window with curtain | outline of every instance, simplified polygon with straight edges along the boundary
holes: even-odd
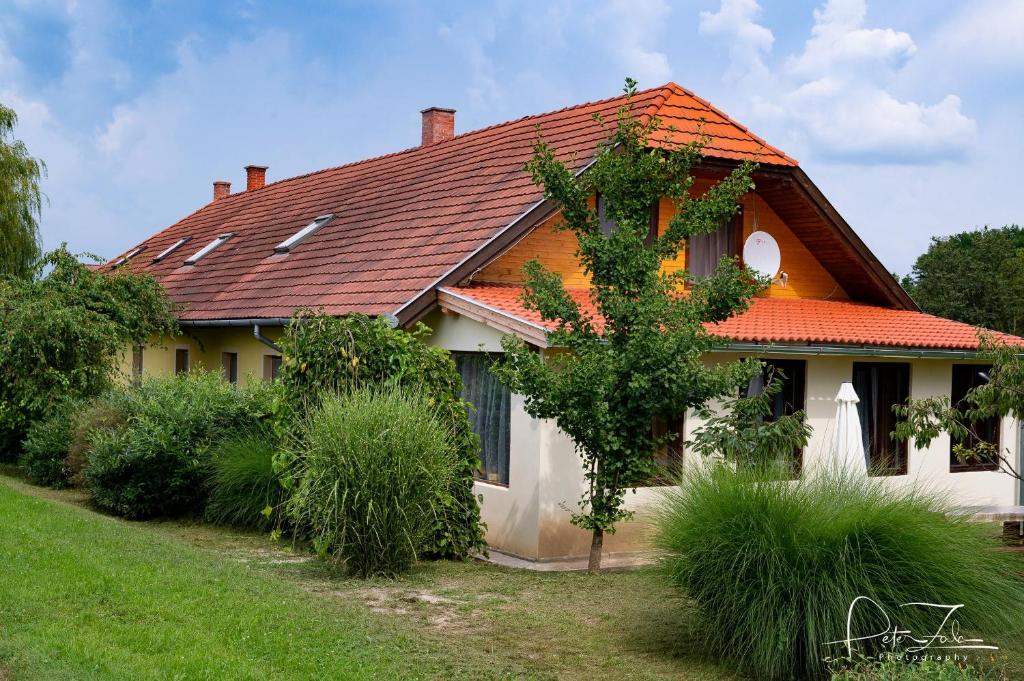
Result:
[[[998,449],[1000,445],[1000,420],[997,415],[974,423],[973,428],[979,437],[970,434],[965,441],[950,441],[950,472],[999,470],[998,460],[983,460],[973,457],[961,462],[953,451],[954,445],[959,444],[972,448],[983,442],[993,445]],[[991,369],[990,365],[953,364],[952,371],[951,404],[961,410],[969,407],[962,402],[969,390],[987,383],[986,377]]]
[[[188,372],[189,368],[189,350],[184,348],[178,348],[175,352],[175,373],[180,374]]]
[[[134,378],[138,378],[142,376],[144,369],[144,349],[142,345],[133,346],[132,365],[132,374]]]
[[[233,384],[237,384],[238,378],[238,354],[234,352],[222,352],[221,359],[223,374],[227,381]]]
[[[701,279],[711,276],[717,268],[719,262],[722,257],[735,257],[740,255],[740,241],[742,233],[742,210],[724,223],[715,231],[708,234],[695,235],[686,241],[686,267],[694,279]]]
[[[488,366],[492,359],[485,353],[458,352],[453,353],[463,384],[462,398],[475,407],[475,411],[470,411],[469,416],[474,431],[481,439],[481,466],[477,473],[477,477],[488,482],[505,485],[509,483],[511,392],[489,371]]]
[[[596,203],[599,223],[602,232],[606,237],[618,230],[617,222],[606,215],[606,202],[602,194],[596,193]],[[658,235],[659,209],[659,203],[655,202],[651,207],[650,212],[648,233],[645,239],[645,244],[650,246]]]
[[[762,373],[751,380],[744,392],[747,396],[761,394],[768,380],[769,374],[773,372],[776,379],[781,385],[781,389],[773,398],[771,414],[764,420],[770,422],[784,416],[789,416],[806,408],[806,361],[799,360],[763,359],[764,366]],[[799,475],[802,469],[802,448],[795,448],[792,453],[790,460],[786,463],[792,471],[794,477]]]
[[[678,478],[682,470],[684,451],[684,414],[669,419],[655,418],[652,425],[652,436],[659,437],[670,434],[674,435],[674,439],[661,447],[654,453],[653,461],[655,470],[654,474],[647,479],[640,482],[638,486],[650,487],[674,485],[678,484]]]
[[[906,475],[908,468],[908,452],[907,441],[895,441],[890,434],[896,429],[897,418],[893,412],[893,406],[904,403],[909,396],[910,374],[910,365],[906,363],[853,363],[853,386],[859,398],[858,408],[869,475]]]

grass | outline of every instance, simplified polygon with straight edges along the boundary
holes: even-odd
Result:
[[[327,564],[262,536],[181,521],[131,522],[104,516],[85,508],[82,493],[38,489],[13,478],[0,475],[0,679],[130,679],[362,678],[733,679],[705,658],[693,643],[691,609],[652,571],[609,573],[593,578],[577,573],[551,574],[512,570],[474,562],[425,562],[401,579],[356,580],[338,576]]]

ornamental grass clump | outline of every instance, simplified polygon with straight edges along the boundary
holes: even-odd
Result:
[[[268,427],[250,429],[226,438],[211,448],[206,481],[209,492],[204,516],[208,523],[268,531],[276,526],[284,497],[284,491],[273,464],[274,457],[278,450],[279,440]]]
[[[833,473],[815,475],[793,482],[772,480],[753,471],[737,473],[724,464],[687,472],[679,487],[666,493],[658,518],[658,535],[668,575],[700,608],[708,651],[756,679],[827,678],[827,659],[879,653],[884,643],[880,637],[854,642],[852,652],[843,644],[829,644],[847,638],[847,618],[855,598],[868,597],[852,609],[850,628],[852,637],[871,636],[897,625],[923,638],[939,630],[946,612],[936,607],[900,606],[907,603],[964,604],[953,616],[961,631],[995,644],[1020,636],[1024,598],[1020,558],[999,549],[989,530],[952,515],[941,497],[915,491],[895,492],[876,480]]]
[[[293,459],[291,474],[292,494],[287,504],[289,520],[311,539],[317,552],[356,576],[395,575],[409,569],[429,538],[443,499],[459,469],[459,455],[450,428],[424,395],[394,390],[354,390],[344,396],[326,395],[306,420]]]

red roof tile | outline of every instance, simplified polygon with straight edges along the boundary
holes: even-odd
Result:
[[[842,301],[778,298],[755,298],[748,310],[721,323],[707,326],[714,334],[737,342],[842,345],[920,349],[974,350],[978,348],[978,329],[969,325],[916,311],[892,309]],[[517,286],[476,285],[467,287],[447,288],[443,290],[531,324],[553,330],[554,324],[542,321],[538,313],[524,309],[521,300],[522,289]],[[575,289],[568,291],[587,315],[596,316],[596,311],[586,290]],[[1024,338],[993,332],[995,339],[1014,345],[1024,345]]]
[[[611,118],[625,99],[618,97],[517,120],[459,135],[448,141],[275,182],[257,190],[232,194],[209,204],[140,244],[146,248],[127,266],[157,275],[172,298],[184,306],[183,320],[288,317],[298,306],[321,307],[333,315],[356,311],[372,314],[391,313],[420,293],[543,197],[521,168],[530,157],[538,128],[562,159],[581,169],[608,133],[591,118],[595,112]],[[674,130],[661,133],[659,139],[686,142],[697,139],[699,129],[708,136],[705,155],[728,159],[748,159],[771,165],[793,166],[797,163],[685,89],[671,83],[636,95],[631,106],[642,116],[657,115]],[[275,255],[273,247],[325,213],[333,213],[337,217],[287,255]],[[187,257],[224,232],[233,232],[235,236],[192,267],[182,264]],[[156,264],[153,257],[186,236],[192,240]]]

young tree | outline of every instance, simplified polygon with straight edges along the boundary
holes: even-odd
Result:
[[[978,358],[991,362],[986,382],[969,390],[959,404],[953,405],[947,397],[909,399],[906,404],[893,408],[901,419],[894,433],[895,438],[900,440],[913,439],[918,448],[926,447],[942,432],[948,433],[954,442],[953,453],[961,462],[974,461],[996,463],[1000,471],[1019,480],[1024,480],[1023,472],[1014,465],[1009,456],[1009,450],[1001,450],[995,445],[986,441],[977,427],[993,417],[1001,418],[1008,415],[1018,419],[1024,418],[1024,359],[1021,355],[1023,348],[998,342],[988,335],[981,334],[981,348]]]
[[[917,259],[911,275],[903,280],[904,286],[923,310],[929,313],[977,326],[1019,335],[1024,334],[1024,298],[1020,295],[1024,287],[1024,228],[1012,225],[999,228],[968,231],[932,240],[927,251]]]
[[[730,394],[761,369],[757,361],[734,361],[706,367],[702,357],[716,342],[702,325],[723,320],[747,307],[748,299],[766,284],[725,257],[712,276],[695,282],[685,272],[666,274],[661,264],[677,255],[688,237],[713,232],[736,213],[739,198],[752,189],[752,165],[744,164],[697,199],[690,196],[693,179],[689,171],[701,159],[701,144],[651,146],[649,141],[662,124],[658,119],[641,120],[632,116],[628,104],[619,110],[610,139],[599,147],[593,166],[579,176],[556,158],[551,148],[540,138],[526,167],[546,196],[560,206],[564,222],[560,228],[570,230],[579,242],[577,255],[591,280],[589,294],[599,315],[590,317],[564,288],[560,277],[534,260],[525,266],[524,304],[557,326],[550,336],[551,344],[566,350],[543,358],[516,337],[504,338],[505,360],[493,370],[510,389],[525,396],[527,412],[535,417],[552,419],[573,439],[584,464],[588,487],[571,522],[592,532],[589,570],[599,571],[604,534],[614,532],[616,523],[631,516],[623,507],[624,493],[653,474],[653,452],[674,436],[656,436],[652,431],[653,419],[673,417],[717,397]],[[671,198],[677,209],[664,233],[647,244],[651,206],[663,196]],[[618,227],[606,236],[589,198],[600,192],[608,216]],[[626,94],[632,97],[636,83],[627,79]]]
[[[40,254],[38,219],[42,204],[42,196],[39,186],[40,177],[45,173],[45,164],[29,155],[23,142],[13,138],[13,131],[17,121],[16,113],[0,104],[0,278],[7,276],[25,278],[30,276],[33,264]]]

